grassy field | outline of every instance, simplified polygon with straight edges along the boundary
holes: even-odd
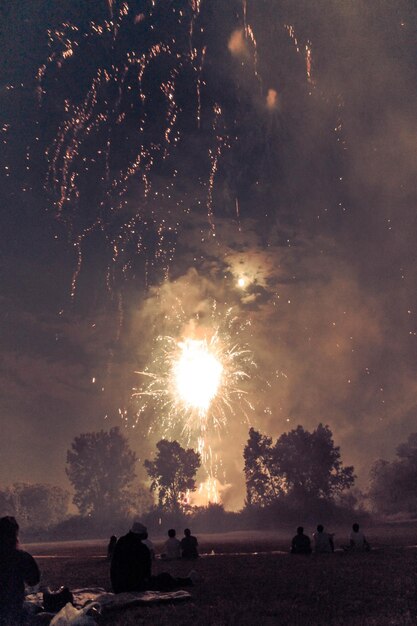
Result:
[[[224,625],[346,625],[404,626],[417,624],[417,545],[417,525],[408,525],[369,529],[367,534],[375,550],[369,554],[357,555],[337,551],[334,555],[299,557],[286,554],[290,533],[286,530],[280,533],[276,532],[230,533],[222,535],[203,535],[199,537],[201,550],[207,554],[198,560],[194,566],[204,580],[192,589],[192,600],[181,604],[133,608],[102,618],[101,623],[107,626],[131,626],[139,624]],[[42,573],[42,582],[54,588],[64,584],[72,588],[100,586],[110,590],[109,565],[104,557],[105,541],[52,544],[34,544],[26,546],[38,560]],[[174,575],[185,576],[191,567],[187,562],[166,563],[156,560],[153,572],[168,571]],[[342,544],[346,531],[336,532],[336,546]]]

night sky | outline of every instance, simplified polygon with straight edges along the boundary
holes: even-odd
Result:
[[[220,428],[210,435],[214,461],[225,507],[241,507],[244,494],[242,453],[250,425],[275,438],[300,424],[311,430],[320,422],[330,425],[344,462],[355,466],[359,486],[366,488],[370,466],[378,458],[392,458],[398,445],[417,429],[417,192],[416,5],[410,0],[246,0],[144,0],[84,2],[80,0],[25,0],[1,6],[0,59],[1,396],[0,486],[22,481],[68,485],[64,472],[66,452],[74,436],[120,424],[141,461],[153,454],[158,438],[175,436],[185,445],[177,428],[168,429],[162,407],[150,404],[140,415],[132,392],[144,383],[138,371],[154,369],[159,336],[183,337],[191,328],[197,333],[213,327],[251,356],[247,374]]]

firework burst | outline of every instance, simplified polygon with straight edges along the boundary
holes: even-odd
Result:
[[[218,468],[223,462],[212,453],[212,442],[226,433],[230,422],[239,412],[239,419],[247,417],[248,410],[253,409],[245,387],[255,365],[250,350],[239,342],[242,327],[229,309],[221,326],[214,319],[210,325],[200,324],[194,320],[175,336],[157,336],[155,343],[153,363],[143,371],[137,372],[141,378],[141,385],[133,391],[133,398],[136,403],[136,423],[140,422],[143,415],[149,410],[160,419],[152,423],[150,431],[157,430],[170,438],[177,437],[185,443],[194,447],[199,451],[208,479],[205,484],[210,485],[209,501],[217,501],[218,495],[214,487]],[[217,495],[213,496],[213,489]]]

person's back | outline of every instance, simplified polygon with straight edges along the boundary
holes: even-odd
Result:
[[[151,575],[151,556],[149,550],[142,542],[143,533],[146,533],[146,527],[136,522],[129,533],[123,536],[117,541],[112,558],[110,569],[110,574],[113,591],[117,593],[133,591],[143,591],[146,587],[146,583]]]
[[[184,529],[184,536],[180,543],[181,545],[182,558],[187,559],[194,559],[198,558],[198,542],[196,537],[192,536],[190,529]]]
[[[359,524],[355,523],[352,527],[352,531],[350,535],[350,549],[353,551],[361,552],[365,551],[369,551],[370,547],[363,533],[359,528]]]
[[[147,547],[150,553],[151,559],[152,560],[156,559],[155,558],[155,549],[153,544],[151,540],[149,539],[147,531],[144,535],[144,538],[142,539],[142,543]]]
[[[163,558],[167,560],[173,560],[181,558],[181,546],[180,542],[176,537],[176,533],[174,529],[170,529],[168,532],[168,540],[165,542],[164,547]]]
[[[311,554],[312,551],[310,538],[304,534],[304,527],[297,527],[297,534],[293,537],[291,547],[291,554]]]
[[[315,553],[332,553],[334,550],[334,546],[332,536],[324,531],[323,525],[317,525],[317,531],[314,535],[315,549]]]
[[[0,625],[2,621],[7,624],[19,625],[23,617],[24,588],[25,584],[32,586],[37,584],[40,579],[40,575],[38,567],[32,556],[28,553],[17,548],[17,541],[18,525],[15,519],[10,517],[4,517],[0,519]]]
[[[114,535],[113,534],[110,538],[107,550],[107,558],[110,562],[111,561],[117,541],[117,537]]]

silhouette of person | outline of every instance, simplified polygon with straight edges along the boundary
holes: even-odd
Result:
[[[182,554],[182,558],[187,559],[194,559],[198,558],[198,542],[196,537],[192,536],[190,529],[186,528],[184,531],[184,536],[180,543],[181,547]]]
[[[314,550],[316,554],[323,553],[330,553],[334,552],[334,548],[333,535],[325,532],[323,525],[319,524],[317,527],[317,532],[315,532],[313,536],[315,545]]]
[[[109,543],[107,549],[107,558],[110,562],[111,561],[114,551],[115,546],[117,541],[117,537],[114,535],[113,534],[110,538]]]
[[[125,535],[119,538],[115,546],[111,562],[110,571],[110,575],[112,587],[115,593],[134,591],[142,591],[146,589],[146,583],[151,575],[151,558],[149,549],[141,542],[147,530],[145,526],[139,522],[134,522],[130,531]]]
[[[311,554],[312,551],[310,538],[304,534],[304,529],[301,525],[297,529],[297,534],[293,537],[291,545],[291,554]]]
[[[7,516],[0,519],[0,624],[7,626],[11,625],[16,626],[26,623],[24,607],[25,583],[30,586],[38,584],[40,579],[39,569],[35,560],[29,553],[18,548],[18,537],[19,525],[14,517]]]
[[[173,560],[181,558],[181,546],[180,542],[176,537],[176,533],[175,529],[168,529],[168,539],[165,543],[163,548],[163,552],[161,557],[166,560]]]
[[[147,547],[150,552],[151,556],[151,560],[154,560],[155,558],[155,551],[154,546],[152,542],[148,537],[148,532],[144,533],[144,538],[142,541]]]
[[[358,523],[354,523],[352,526],[352,531],[349,538],[349,549],[352,551],[359,552],[370,551],[370,545],[366,539],[362,531],[361,531]]]

